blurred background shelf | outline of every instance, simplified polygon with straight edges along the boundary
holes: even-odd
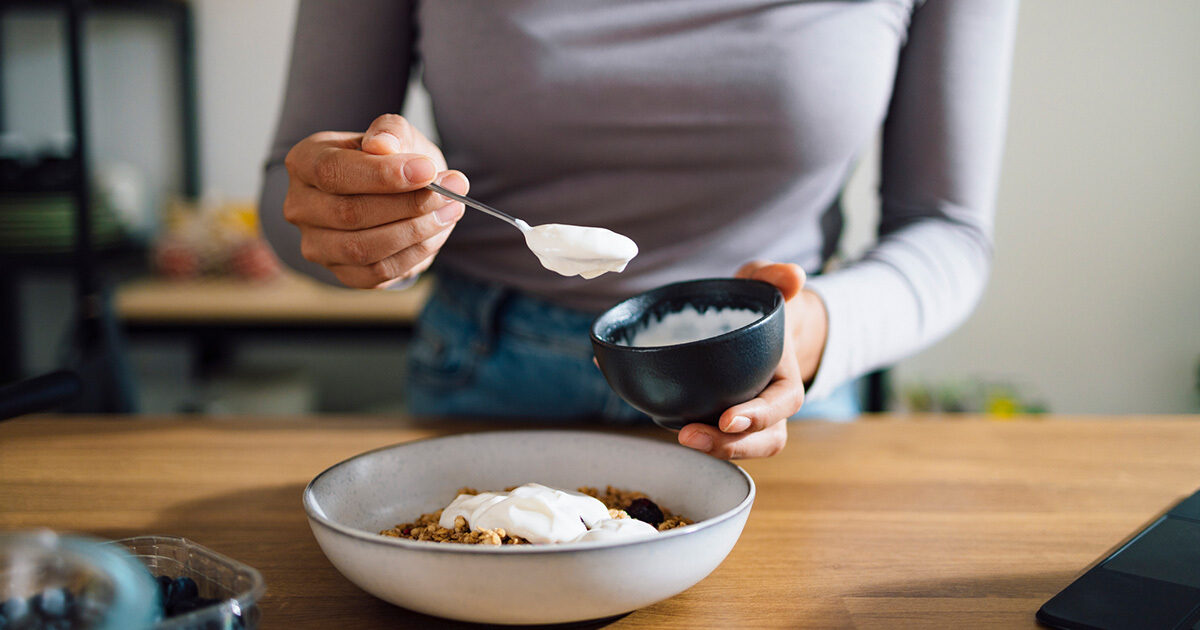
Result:
[[[116,412],[133,410],[118,336],[105,291],[114,262],[145,261],[144,249],[104,201],[94,197],[97,156],[89,128],[108,134],[110,127],[103,118],[111,104],[88,97],[104,89],[104,82],[87,81],[105,57],[88,44],[87,36],[97,19],[123,18],[133,30],[149,22],[165,22],[174,48],[174,68],[160,75],[174,91],[178,107],[178,142],[169,144],[178,155],[178,195],[194,199],[201,192],[193,16],[190,4],[179,0],[1,0],[0,9],[0,149],[0,384],[29,375],[23,360],[27,336],[22,315],[22,279],[34,273],[73,274],[75,315],[68,324],[62,361],[83,372],[88,388],[80,402],[80,411]],[[116,110],[136,102],[137,94],[122,93]],[[122,68],[128,77],[144,78],[135,68]],[[7,57],[20,57],[21,64],[9,64]],[[124,149],[135,153],[144,147],[129,146]]]
[[[252,281],[226,277],[172,280],[151,277],[132,280],[118,286],[114,295],[114,309],[120,328],[132,343],[161,341],[184,344],[188,356],[189,382],[199,389],[175,405],[182,411],[207,411],[244,412],[260,410],[264,400],[275,400],[276,407],[291,405],[291,411],[308,412],[319,403],[311,372],[298,365],[280,371],[278,363],[264,370],[237,367],[240,351],[264,344],[302,345],[310,349],[324,344],[356,342],[361,346],[395,347],[411,338],[412,326],[429,296],[431,281],[426,277],[405,290],[363,291],[331,287],[291,272],[266,281]],[[400,367],[393,367],[393,389],[401,387]],[[398,347],[394,366],[401,365]]]
[[[198,198],[202,189],[200,166],[196,53],[194,18],[191,4],[184,0],[0,0],[0,22],[15,17],[38,19],[50,17],[62,24],[65,36],[58,42],[41,40],[46,47],[60,43],[64,49],[78,45],[87,58],[83,70],[107,70],[96,57],[97,51],[84,40],[89,24],[99,19],[123,19],[132,28],[139,28],[142,21],[149,20],[165,24],[174,52],[169,70],[177,114],[178,146],[174,149],[180,161],[179,183],[181,193],[190,198]],[[7,67],[2,56],[14,54],[13,46],[19,46],[22,42],[5,42],[0,48],[0,133],[22,131],[13,127],[14,118],[22,114],[11,105],[4,88],[14,84],[2,75]],[[46,103],[42,106],[57,115],[60,107],[65,106],[68,116],[76,97],[68,91],[62,95],[63,103]],[[68,15],[73,10],[78,12],[83,22],[78,38],[73,38],[67,27]],[[45,76],[37,89],[46,91],[59,77]],[[74,192],[74,181],[60,181],[58,189],[64,192]],[[38,50],[44,64],[56,66],[45,50]],[[85,111],[97,104],[89,97],[86,102],[79,103]],[[78,154],[73,152],[59,158],[72,159]],[[105,104],[101,109],[108,109],[112,104]]]

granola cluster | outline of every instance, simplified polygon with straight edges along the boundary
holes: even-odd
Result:
[[[635,503],[641,500],[649,501],[649,497],[641,492],[618,489],[608,485],[603,493],[592,487],[580,487],[576,491],[596,498],[612,510],[619,510],[627,513]],[[659,508],[663,517],[661,522],[656,523],[651,519],[644,519],[656,526],[660,532],[692,524],[692,520],[673,514],[665,508]]]
[[[399,524],[392,528],[378,532],[384,536],[436,542],[470,544],[513,545],[532,544],[521,537],[509,534],[502,528],[472,531],[463,517],[456,517],[454,529],[439,526],[442,510],[423,514],[414,522]],[[603,493],[594,487],[578,487],[578,492],[591,496],[599,500],[609,508],[610,517],[616,519],[632,518],[626,510],[636,509],[645,502],[654,505],[644,493],[619,489],[608,485]],[[647,521],[662,531],[693,524],[691,520],[655,506],[662,518],[660,522]],[[481,492],[471,487],[459,488],[456,495],[476,495]],[[516,486],[504,489],[511,492]]]

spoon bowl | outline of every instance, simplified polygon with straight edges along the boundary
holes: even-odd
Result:
[[[579,275],[585,279],[591,279],[609,271],[620,272],[638,252],[636,244],[629,238],[606,229],[570,225],[548,224],[531,227],[527,222],[463,195],[452,192],[439,185],[431,183],[426,188],[509,223],[522,232],[527,245],[544,267],[565,276]]]

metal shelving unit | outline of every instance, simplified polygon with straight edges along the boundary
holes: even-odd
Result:
[[[33,269],[64,269],[73,272],[75,288],[75,310],[72,367],[84,373],[85,389],[79,410],[94,412],[129,412],[131,404],[120,382],[124,375],[118,329],[113,321],[102,271],[105,265],[130,255],[128,248],[98,252],[91,241],[92,205],[89,187],[88,138],[84,68],[85,46],[83,26],[88,14],[121,12],[160,16],[172,23],[177,53],[182,128],[183,194],[191,198],[200,196],[200,178],[194,26],[191,6],[183,0],[0,0],[0,20],[13,11],[54,12],[64,17],[70,126],[75,145],[69,158],[71,175],[58,192],[70,194],[74,205],[74,249],[69,255],[50,253],[0,254],[0,384],[21,378],[22,338],[18,284],[21,274]],[[0,91],[0,131],[8,129],[4,114],[4,94]]]

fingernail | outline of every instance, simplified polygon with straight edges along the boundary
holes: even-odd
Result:
[[[461,203],[451,203],[435,210],[433,214],[438,224],[444,226],[452,224],[460,218],[465,210]]]
[[[741,432],[749,428],[751,421],[748,417],[742,416],[735,416],[727,425],[724,430],[726,433],[736,433]]]
[[[713,440],[706,434],[700,431],[696,431],[685,437],[682,441],[685,446],[701,451],[706,452],[712,449],[713,445]]]
[[[398,153],[402,151],[402,146],[398,138],[387,132],[380,132],[371,138],[377,142],[382,142],[390,153]]]
[[[436,183],[453,192],[461,195],[465,195],[469,188],[468,183],[465,178],[460,173],[454,172],[444,172],[435,179]]]
[[[432,179],[436,173],[436,167],[432,161],[427,158],[415,158],[408,161],[405,165],[403,170],[406,178],[410,183],[414,183],[423,182]]]

